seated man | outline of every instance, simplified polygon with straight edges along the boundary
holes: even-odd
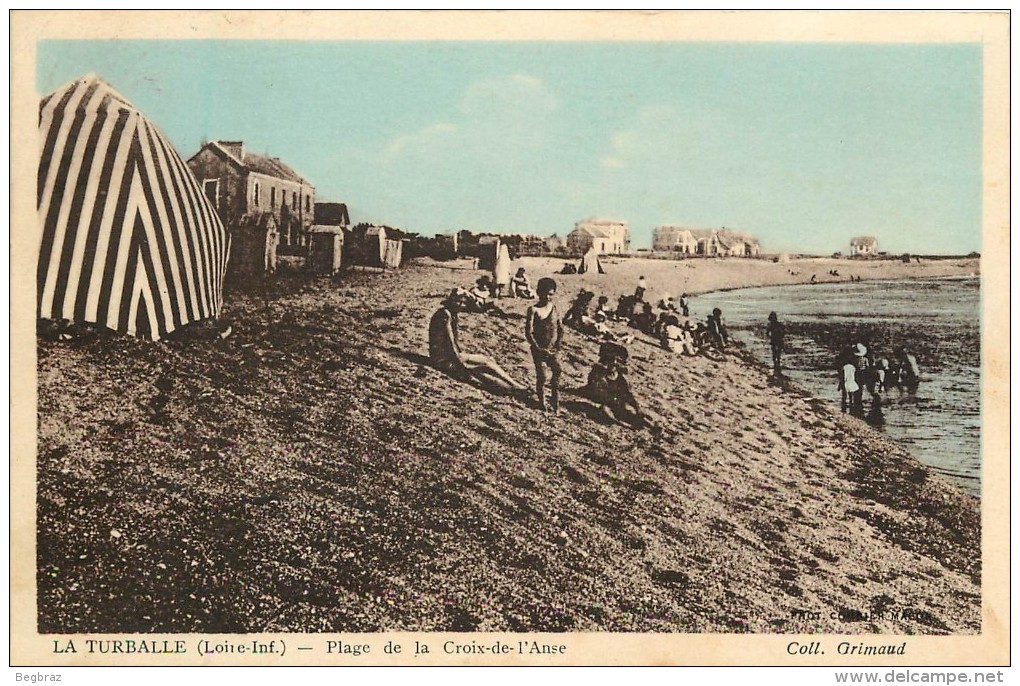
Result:
[[[441,371],[459,379],[474,377],[483,382],[501,389],[520,390],[526,388],[516,381],[493,360],[487,356],[461,352],[458,339],[458,317],[461,307],[461,298],[456,288],[443,302],[441,307],[432,316],[429,326],[429,350],[431,363]]]
[[[530,286],[529,278],[526,275],[524,267],[520,267],[517,271],[515,275],[511,280],[510,289],[511,297],[528,298],[534,298],[535,295]]]

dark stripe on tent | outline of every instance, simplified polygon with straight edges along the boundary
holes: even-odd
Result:
[[[218,291],[213,275],[215,258],[214,251],[208,232],[209,221],[202,209],[208,207],[208,203],[198,184],[175,150],[171,149],[173,164],[177,168],[182,179],[190,180],[194,183],[183,183],[187,199],[187,204],[191,217],[191,224],[199,238],[201,248],[199,252],[202,257],[202,265],[206,286],[203,290],[203,294],[207,313],[212,314],[218,310],[215,295]],[[218,220],[213,226],[218,226]]]
[[[38,173],[37,196],[37,209],[41,207],[44,191],[45,183],[55,151],[56,142],[66,110],[67,105],[77,87],[69,87],[62,97],[54,112],[40,159],[40,165]]]
[[[97,143],[107,117],[105,111],[98,113],[88,137],[71,202],[62,250],[59,256],[60,261],[57,276],[52,307],[52,314],[62,316],[63,309],[76,241],[87,238],[81,235],[80,227],[82,220],[81,214],[93,165],[97,163],[95,158],[98,147]]]
[[[149,212],[149,219],[155,243],[147,242],[150,257],[157,256],[163,270],[163,282],[159,282],[155,277],[155,269],[151,273],[150,284],[153,288],[153,300],[159,302],[162,309],[162,300],[159,296],[161,290],[166,292],[170,303],[170,314],[174,323],[174,328],[181,325],[182,321],[174,283],[174,279],[170,264],[170,248],[166,243],[162,221],[156,208],[156,202],[153,194],[152,181],[149,177],[148,168],[143,159],[139,159],[136,168],[140,181],[145,202]],[[139,122],[139,128],[135,131],[138,138],[138,149],[140,154],[144,154],[141,140],[143,123]],[[166,325],[161,320],[160,325]]]
[[[109,239],[109,245],[103,274],[98,306],[97,317],[99,323],[105,324],[108,319],[111,297],[115,285],[113,282],[118,256],[121,233],[123,232],[129,197],[131,193],[131,183],[134,173],[134,157],[130,152],[130,147],[125,166],[121,177],[114,177],[121,182],[114,212]],[[117,288],[122,288],[126,294],[130,293],[123,284],[116,284]],[[132,136],[132,141],[129,145],[133,148],[137,140],[136,136]],[[124,277],[133,279],[134,273],[129,273]]]
[[[137,334],[150,334],[152,330],[151,323],[148,313],[147,304],[144,297],[140,297],[135,317],[135,330]]]
[[[178,325],[196,319],[196,314],[192,311],[190,294],[194,285],[189,279],[186,264],[185,254],[181,241],[181,227],[177,225],[177,220],[173,212],[173,203],[165,174],[165,170],[159,161],[160,157],[159,152],[156,148],[157,133],[152,126],[147,125],[149,154],[153,162],[153,168],[155,172],[155,179],[151,180],[154,185],[154,191],[159,192],[159,201],[163,208],[169,225],[166,232],[170,238],[168,249],[172,248],[171,259],[176,263],[178,271],[178,280],[183,301],[177,305],[182,313],[180,320],[175,320]],[[174,289],[174,299],[176,296],[176,289]]]
[[[140,287],[136,282],[139,256],[144,250],[144,240],[145,232],[140,212],[136,212],[130,229],[131,235],[128,248],[127,263],[123,282],[120,286],[122,293],[117,320],[117,331],[127,331],[130,327],[130,310],[134,292]]]
[[[43,118],[43,112],[45,111],[46,107],[53,98],[55,94],[50,94],[42,99],[40,103],[38,117],[38,121],[37,126],[41,126]]]
[[[91,279],[96,266],[96,256],[101,226],[105,215],[105,209],[109,194],[117,180],[113,178],[113,169],[120,147],[129,113],[123,110],[118,113],[117,120],[113,127],[109,145],[104,151],[103,165],[97,189],[97,198],[94,206],[86,240],[82,273],[79,280],[78,293],[75,308],[75,319],[80,320],[85,318],[87,301],[91,288]]]
[[[167,192],[176,202],[180,215],[182,224],[176,233],[183,244],[187,244],[187,251],[192,277],[189,287],[188,301],[190,308],[193,294],[198,311],[192,313],[192,318],[196,319],[208,316],[209,312],[205,307],[204,294],[208,292],[208,288],[203,279],[203,274],[200,262],[204,262],[197,236],[193,235],[194,227],[185,193],[182,189],[183,182],[178,177],[171,151],[167,151],[168,146],[161,136],[156,136],[154,140],[163,154],[163,158],[166,162],[165,167],[161,167],[161,174],[169,181]],[[172,206],[168,209],[172,211]]]
[[[155,330],[161,337],[165,336],[169,329],[165,326],[165,313],[157,293],[158,282],[152,258],[151,246],[146,247],[147,235],[142,235],[140,255],[142,261],[143,269],[148,286],[149,293],[152,300],[152,306],[155,311],[150,314],[146,308],[147,321],[144,333],[148,334]],[[144,293],[139,297],[139,311],[144,303]],[[143,331],[137,328],[140,322],[136,319],[136,330]],[[174,329],[180,324],[176,321]]]

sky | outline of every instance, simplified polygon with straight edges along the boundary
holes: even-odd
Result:
[[[765,252],[847,253],[852,236],[873,235],[888,253],[963,254],[981,249],[982,52],[980,44],[568,42],[396,42],[162,41],[42,41],[38,46],[36,84],[40,97],[84,74],[95,72],[144,112],[188,159],[208,139],[243,140],[250,150],[279,157],[316,186],[316,200],[348,203],[352,221],[382,223],[427,235],[461,230],[566,235],[579,220],[593,216],[628,221],[634,248],[650,247],[654,227],[663,224],[746,230],[758,237]]]

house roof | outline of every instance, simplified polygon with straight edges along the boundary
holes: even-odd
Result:
[[[866,245],[873,245],[877,244],[877,239],[872,236],[859,236],[851,239],[851,245],[857,245],[861,246]]]
[[[597,226],[587,226],[583,227],[578,227],[568,235],[585,234],[593,238],[614,238],[613,234],[608,230]]]
[[[312,185],[309,181],[301,176],[293,169],[278,158],[256,154],[245,150],[243,144],[239,141],[212,141],[206,144],[239,166],[249,171],[305,185]]]
[[[620,225],[625,226],[627,222],[626,221],[603,218],[595,217],[594,216],[577,222],[578,225],[592,224],[595,225]]]
[[[729,229],[722,229],[718,232],[720,236],[736,241],[752,244],[757,244],[758,240],[754,236],[747,232]]]

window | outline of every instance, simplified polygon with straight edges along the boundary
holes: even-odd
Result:
[[[270,208],[273,209],[276,207],[276,188],[271,186],[270,193]]]
[[[255,208],[260,208],[260,186],[258,182],[255,182],[254,185],[253,200],[253,204]]]
[[[219,179],[205,179],[203,182],[203,189],[207,198],[214,208],[219,208]]]
[[[281,208],[287,206],[287,193],[286,189],[281,189]]]
[[[307,212],[311,212],[311,208],[310,195],[306,195],[305,198],[305,211]]]
[[[296,211],[298,209],[299,199],[298,191],[294,191],[292,197],[292,209]]]

